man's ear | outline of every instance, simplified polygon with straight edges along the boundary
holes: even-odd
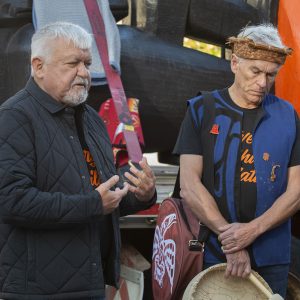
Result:
[[[232,54],[231,61],[231,69],[234,74],[235,74],[238,68],[239,58],[234,54]]]
[[[32,67],[35,77],[42,79],[44,74],[44,62],[42,58],[38,57],[34,57],[31,62]]]

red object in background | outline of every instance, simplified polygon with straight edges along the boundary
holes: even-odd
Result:
[[[117,114],[115,108],[114,103],[112,99],[107,99],[101,106],[99,111],[99,115],[103,120],[106,126],[113,148],[115,163],[117,167],[121,167],[127,164],[129,159],[128,154],[126,147],[126,142],[123,134],[124,124],[119,122]],[[137,134],[140,145],[144,145],[144,139],[142,131],[140,119],[138,109],[139,100],[135,98],[128,98],[127,101],[128,107],[132,120],[134,128]]]
[[[90,23],[98,51],[105,71],[106,77],[111,94],[114,103],[114,107],[117,113],[116,115],[120,121],[125,124],[124,127],[123,132],[127,145],[127,149],[128,155],[132,161],[136,163],[140,161],[143,155],[137,135],[130,119],[131,115],[127,105],[127,101],[123,85],[119,73],[109,64],[108,46],[106,38],[105,26],[98,4],[97,0],[83,0]]]
[[[136,215],[147,216],[153,216],[151,215],[157,216],[159,211],[160,204],[158,203],[155,204],[148,209],[141,211],[136,213]]]
[[[114,104],[113,99],[107,99],[101,106],[99,112],[99,116],[101,117],[105,124],[112,144],[114,157],[115,161],[115,165],[119,168],[127,164],[129,159],[124,136],[122,131],[123,129],[123,124],[120,123],[116,112]],[[137,134],[140,145],[144,146],[144,141],[138,109],[139,100],[135,98],[128,98],[127,101],[128,106],[131,116],[134,128]],[[142,216],[145,215],[158,215],[159,204],[155,204],[149,209],[138,212],[137,214]]]

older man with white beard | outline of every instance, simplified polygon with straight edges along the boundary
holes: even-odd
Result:
[[[131,167],[131,173],[124,174],[130,182],[122,184],[116,174],[110,141],[105,126],[96,112],[85,103],[90,85],[91,44],[93,38],[82,28],[73,24],[61,22],[48,25],[35,33],[32,39],[32,54],[31,59],[32,75],[25,88],[9,99],[0,108],[0,278],[0,299],[105,299],[105,284],[117,286],[119,277],[120,236],[118,219],[120,215],[134,213],[150,206],[156,201],[155,178],[145,158],[140,162],[141,170]]]

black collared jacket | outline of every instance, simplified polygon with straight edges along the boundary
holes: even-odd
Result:
[[[86,163],[75,125],[75,108],[67,107],[56,101],[38,87],[34,80],[30,79],[25,88],[4,103],[0,108],[0,298],[25,300],[62,299],[75,299],[92,296],[104,296],[104,278],[100,252],[99,223],[103,215],[102,203],[99,193],[92,188]],[[82,123],[85,139],[103,181],[116,174],[110,141],[105,126],[94,110],[87,105],[82,104]],[[129,193],[120,203],[120,207],[112,215],[113,237],[113,249],[105,269],[105,282],[116,286],[119,278],[120,237],[118,215],[126,215],[151,206],[155,200],[156,196],[147,203],[139,202],[133,194]]]

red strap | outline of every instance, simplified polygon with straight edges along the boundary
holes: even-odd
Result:
[[[134,128],[127,104],[126,97],[120,76],[117,71],[112,68],[109,63],[109,59],[108,52],[106,36],[105,31],[105,27],[98,5],[97,0],[84,0],[85,5],[92,29],[96,43],[101,59],[103,65],[110,90],[114,103],[115,107],[120,123],[124,124],[123,132],[126,143],[129,158],[134,162],[137,163],[142,159],[142,153],[141,148],[139,144],[137,135]]]
[[[127,283],[125,279],[121,278],[120,283],[120,296],[122,300],[129,300],[129,295],[128,290]]]
[[[120,282],[119,297],[121,300],[129,300],[129,294],[126,280],[124,278],[120,278]],[[114,300],[117,294],[118,290],[115,288],[111,286],[109,286],[106,291],[106,296],[107,300]]]

